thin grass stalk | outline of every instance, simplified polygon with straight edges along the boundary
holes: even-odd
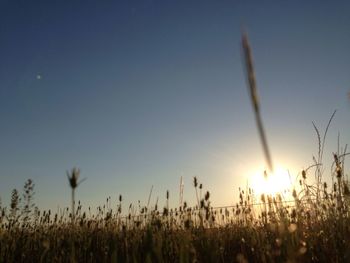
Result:
[[[243,33],[242,38],[242,44],[244,55],[246,69],[246,73],[249,87],[250,96],[254,111],[256,123],[257,125],[258,131],[262,145],[266,161],[270,173],[273,173],[274,169],[273,164],[268,145],[267,140],[264,129],[262,119],[261,120],[260,107],[257,92],[255,76],[253,65],[252,54],[247,35],[246,33]]]
[[[183,205],[183,192],[184,186],[183,181],[183,177],[181,176],[180,180],[179,195],[179,207],[182,207]]]
[[[150,201],[152,194],[153,189],[153,185],[152,184],[148,198],[147,207],[147,212],[148,210]]]
[[[318,142],[318,158],[316,162],[316,163],[321,164],[323,159],[324,148],[327,134],[331,123],[336,113],[336,111],[335,109],[331,116],[326,127],[325,131],[323,135],[322,142],[321,139],[320,133],[314,122],[312,122],[314,128],[317,134]],[[316,191],[317,200],[319,199],[320,193],[322,186],[322,173],[321,166],[317,166],[316,173],[316,181],[317,193]],[[339,134],[338,136],[338,153],[339,151]]]
[[[71,212],[72,218],[72,223],[76,222],[75,221],[75,188],[72,188],[72,199],[71,210],[72,208]]]

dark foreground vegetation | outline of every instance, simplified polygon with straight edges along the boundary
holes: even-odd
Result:
[[[201,197],[202,187],[195,177],[194,184],[198,202],[195,207],[190,208],[184,203],[180,208],[171,209],[167,206],[160,211],[155,207],[151,208],[139,206],[136,210],[132,205],[127,211],[122,211],[122,197],[115,203],[108,198],[105,205],[99,207],[95,213],[89,208],[84,213],[79,201],[75,208],[74,191],[78,184],[79,170],[73,170],[69,178],[72,189],[72,214],[70,209],[61,210],[54,214],[50,211],[41,212],[33,204],[34,185],[31,179],[27,181],[21,195],[14,189],[10,207],[1,207],[0,228],[0,262],[350,262],[350,243],[349,188],[343,172],[344,155],[334,155],[334,171],[332,175],[333,185],[329,186],[320,182],[321,171],[317,164],[310,168],[302,171],[298,179],[298,191],[292,190],[293,202],[284,202],[283,195],[270,196],[266,195],[255,197],[252,190],[240,191],[239,202],[234,207],[211,208],[209,191]],[[310,185],[307,178],[316,176],[316,183]],[[166,196],[168,202],[169,193]]]

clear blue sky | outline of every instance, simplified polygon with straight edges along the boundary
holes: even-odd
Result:
[[[251,172],[264,166],[264,159],[257,133],[247,90],[243,68],[240,43],[242,24],[247,29],[252,46],[263,117],[274,162],[288,168],[294,173],[312,163],[312,157],[317,151],[317,138],[312,127],[312,120],[323,130],[334,109],[338,110],[328,135],[325,156],[330,160],[332,152],[337,150],[337,133],[341,134],[341,146],[350,142],[350,103],[346,95],[350,90],[350,1],[204,1],[146,0],[140,1],[32,1],[0,0],[0,197],[7,206],[12,188],[21,189],[26,179],[32,178],[36,185],[36,203],[43,209],[69,205],[70,194],[65,171],[75,166],[81,169],[81,176],[88,178],[78,189],[77,195],[85,206],[102,204],[109,195],[114,201],[121,193],[127,203],[140,201],[146,203],[150,187],[154,185],[152,204],[159,195],[159,206],[165,204],[165,193],[168,188],[172,202],[177,204],[180,175],[185,179],[185,200],[193,203],[195,195],[191,179],[196,175],[210,192],[214,205],[232,204],[236,198],[238,186],[245,186]]]

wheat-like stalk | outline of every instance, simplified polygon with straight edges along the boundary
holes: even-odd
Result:
[[[255,76],[253,64],[251,48],[250,47],[247,34],[243,32],[242,37],[242,44],[245,62],[248,85],[250,96],[254,111],[257,126],[264,153],[266,161],[268,168],[271,173],[273,172],[273,164],[268,145],[267,140],[264,129],[260,113],[260,108],[258,96],[257,92]]]
[[[82,179],[79,183],[78,180],[80,175],[80,171],[79,169],[74,167],[70,174],[67,170],[67,175],[71,189],[72,189],[72,208],[72,222],[74,222],[75,218],[75,190],[81,182],[82,183],[85,179],[86,178]]]

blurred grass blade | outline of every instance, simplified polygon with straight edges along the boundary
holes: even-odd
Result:
[[[252,103],[254,111],[257,126],[264,153],[266,161],[268,168],[271,173],[273,172],[273,164],[269,149],[261,117],[260,113],[259,102],[257,92],[255,77],[253,65],[251,49],[248,40],[247,34],[243,32],[242,39],[242,44],[246,69],[246,73],[249,87],[250,96]]]

